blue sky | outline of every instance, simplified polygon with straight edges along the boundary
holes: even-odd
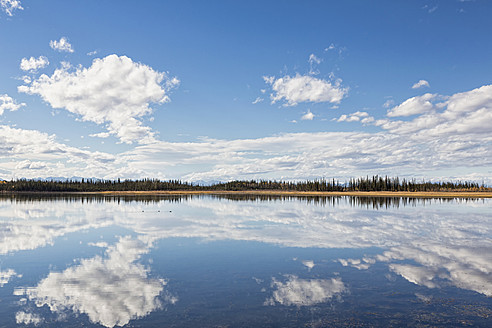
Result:
[[[0,178],[93,177],[110,179],[150,177],[204,182],[235,179],[278,179],[291,180],[331,177],[343,179],[374,174],[431,179],[464,179],[492,183],[492,37],[492,3],[488,1],[186,1],[58,1],[0,0]]]

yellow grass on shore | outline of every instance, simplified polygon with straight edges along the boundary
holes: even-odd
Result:
[[[254,196],[258,195],[279,196],[344,196],[371,197],[400,197],[423,198],[492,198],[492,192],[453,191],[447,192],[391,192],[383,191],[379,192],[375,191],[371,192],[352,191],[342,192],[315,192],[309,191],[305,192],[295,191],[258,190],[257,190],[250,191],[115,191],[93,192],[82,193],[85,194],[119,195],[126,195],[130,196],[135,195],[216,195],[249,195]]]

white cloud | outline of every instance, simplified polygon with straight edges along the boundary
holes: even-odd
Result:
[[[417,89],[423,87],[430,87],[429,82],[425,80],[420,80],[412,86],[412,89]]]
[[[36,326],[43,322],[43,320],[39,315],[27,312],[22,311],[18,311],[15,316],[17,324],[21,324],[28,325],[32,324]]]
[[[64,108],[70,112],[81,116],[82,120],[94,122],[105,126],[110,134],[115,135],[123,142],[128,143],[136,142],[143,143],[154,141],[154,133],[151,128],[143,125],[140,118],[151,113],[150,103],[163,103],[169,101],[168,91],[180,83],[176,78],[167,78],[165,73],[157,72],[150,67],[133,61],[125,56],[110,55],[101,59],[95,59],[89,68],[77,68],[72,73],[66,66],[56,70],[52,76],[42,75],[29,85],[23,85],[18,88],[20,92],[39,95],[54,108]]]
[[[332,42],[326,49],[325,47],[325,51],[334,50],[336,48],[334,44]]]
[[[313,120],[313,119],[315,116],[312,112],[308,110],[308,112],[301,117],[301,120]]]
[[[261,102],[265,100],[264,99],[260,97],[257,97],[252,103],[252,104],[256,104]]]
[[[492,128],[489,123],[492,119],[492,86],[484,86],[477,89],[445,97],[438,95],[428,94],[412,98],[389,111],[396,115],[418,113],[406,120],[392,118],[376,119],[363,111],[353,113],[338,117],[334,120],[369,123],[381,128],[380,132],[342,132],[286,133],[261,138],[226,140],[203,138],[197,141],[179,142],[156,141],[151,144],[142,144],[120,154],[112,155],[77,149],[57,142],[54,137],[35,131],[28,131],[0,126],[0,155],[13,160],[0,162],[2,177],[96,176],[103,178],[142,178],[150,176],[162,179],[177,178],[184,180],[208,182],[220,180],[249,179],[313,179],[323,176],[336,176],[343,180],[351,177],[375,174],[387,174],[391,176],[406,174],[427,179],[461,179],[492,183],[492,176],[489,169],[492,158]],[[81,108],[88,100],[83,98],[74,102]],[[107,137],[111,131],[107,131],[92,136]],[[62,94],[60,99],[69,104]],[[90,163],[86,168],[83,162]],[[103,111],[104,117],[110,115]]]
[[[9,16],[13,16],[13,12],[16,10],[21,10],[25,9],[21,6],[21,1],[17,0],[0,0],[0,8]]]
[[[429,112],[436,108],[434,104],[431,101],[438,99],[438,96],[435,94],[426,93],[425,95],[413,97],[408,99],[401,104],[395,107],[388,111],[387,115],[390,117],[405,116],[409,116]]]
[[[399,172],[433,178],[437,176],[446,177],[449,172],[444,173],[439,171],[460,167],[460,175],[479,171],[484,172],[479,175],[492,183],[492,177],[480,168],[487,167],[492,154],[492,137],[483,134],[479,139],[473,137],[433,136],[424,138],[409,136],[404,133],[391,133],[384,131],[376,133],[350,132],[291,133],[262,138],[230,140],[203,139],[198,142],[158,142],[151,145],[141,145],[119,156],[121,160],[128,161],[129,165],[144,171],[156,172],[174,169],[176,162],[183,166],[200,165],[201,171],[195,170],[181,177],[186,181],[209,181],[243,179],[312,179],[322,176],[340,176],[345,178],[369,174],[383,174],[395,175]],[[363,117],[361,121],[367,119],[371,117]]]
[[[423,114],[410,121],[396,121],[382,120],[375,123],[384,129],[396,134],[412,134],[420,138],[437,138],[441,140],[446,137],[450,138],[455,137],[455,141],[474,143],[473,139],[479,135],[483,138],[481,142],[484,147],[484,155],[491,151],[487,144],[490,140],[490,134],[492,131],[492,126],[488,123],[492,121],[492,85],[486,85],[470,91],[455,94],[449,97],[429,94],[411,98],[389,111],[387,116],[407,116],[413,114]],[[442,102],[433,104],[431,101],[441,100]]]
[[[383,105],[383,108],[388,108],[392,107],[395,103],[396,102],[392,99],[388,99]]]
[[[272,285],[275,289],[271,298],[267,299],[265,303],[267,305],[275,305],[275,303],[288,306],[309,306],[320,303],[326,302],[335,296],[340,294],[346,291],[346,287],[340,278],[324,279],[301,279],[296,276],[290,275],[285,283],[284,283],[273,278]]]
[[[47,57],[43,56],[41,56],[37,58],[31,57],[29,59],[25,58],[22,59],[20,65],[20,69],[26,71],[30,71],[32,72],[45,67],[49,65],[49,61]]]
[[[54,135],[50,135],[34,130],[27,130],[9,127],[10,126],[0,125],[0,156],[7,156],[12,159],[33,160],[49,160],[53,159],[58,160],[63,157],[68,160],[74,159],[91,161],[94,160],[107,164],[111,163],[115,160],[114,156],[106,153],[98,152],[92,152],[65,145],[57,142]]]
[[[319,64],[321,63],[321,59],[316,56],[313,54],[312,53],[309,57],[309,60],[308,60],[310,64]]]
[[[286,76],[276,79],[273,77],[264,77],[265,82],[271,85],[273,92],[270,96],[272,104],[284,100],[285,102],[284,106],[294,106],[301,102],[322,102],[339,103],[348,92],[348,88],[342,87],[339,79],[332,83],[332,82],[306,75],[304,77],[298,74],[295,76]]]
[[[120,238],[118,243],[107,250],[107,258],[97,257],[81,260],[79,265],[69,268],[62,272],[52,272],[34,288],[26,288],[24,292],[39,307],[47,305],[53,313],[69,309],[77,313],[86,313],[91,321],[107,327],[122,326],[128,324],[130,320],[145,316],[162,306],[158,296],[163,292],[166,281],[159,279],[148,278],[148,270],[143,265],[135,263],[141,255],[148,252],[149,246],[146,242],[128,237]],[[162,297],[168,302],[175,303],[177,299],[167,294]]]
[[[24,160],[22,161],[17,163],[15,168],[17,169],[15,170],[21,170],[25,169],[30,170],[38,170],[47,168],[47,165],[43,162],[37,162],[28,160]]]
[[[335,120],[338,122],[357,122],[361,121],[364,123],[372,122],[373,118],[369,116],[370,115],[366,112],[357,111],[357,112],[349,114],[345,114],[341,115],[338,119]]]
[[[106,132],[103,132],[95,134],[91,134],[88,136],[93,137],[102,138],[106,138],[110,137],[110,133]]]
[[[21,103],[19,104],[12,98],[6,94],[0,94],[0,115],[3,115],[4,111],[7,110],[11,111],[15,111],[22,107],[26,105],[25,103]]]
[[[109,170],[117,173],[121,164],[118,164],[115,156],[111,154],[72,147],[56,141],[56,136],[50,135],[34,130],[27,130],[0,125],[0,157],[9,159],[9,161],[0,162],[0,170],[3,174],[3,178],[23,178],[89,176],[99,175],[103,176],[107,174]]]
[[[25,84],[31,83],[32,80],[30,76],[26,75],[22,76],[21,80],[25,83],[27,83]]]
[[[74,51],[71,45],[66,37],[62,37],[59,41],[55,40],[51,40],[49,44],[52,49],[60,52],[64,52],[73,53]]]
[[[312,53],[309,57],[308,61],[310,66],[309,74],[314,75],[320,74],[319,73],[319,71],[315,70],[314,69],[315,66],[320,64],[322,60],[313,54]]]

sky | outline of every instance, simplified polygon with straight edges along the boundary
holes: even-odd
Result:
[[[483,0],[346,1],[65,1],[0,0],[0,179],[34,178],[175,179],[199,183],[245,179],[297,180],[327,178],[346,179],[375,174],[436,181],[463,180],[492,183],[492,2]]]

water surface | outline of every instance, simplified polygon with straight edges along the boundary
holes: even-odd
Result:
[[[0,326],[77,327],[110,327],[127,325],[133,327],[247,327],[444,326],[491,326],[492,316],[492,200],[335,197],[255,197],[233,196],[111,197],[18,195],[0,198]]]

